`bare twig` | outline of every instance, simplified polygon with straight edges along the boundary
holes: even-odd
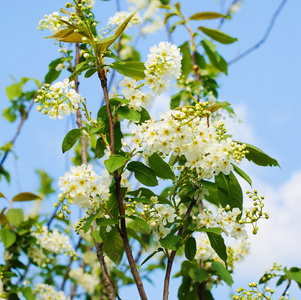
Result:
[[[277,18],[287,2],[287,0],[283,0],[278,7],[274,13],[272,17],[268,27],[262,39],[258,41],[255,45],[251,47],[233,59],[228,62],[228,65],[230,65],[234,63],[243,58],[252,52],[260,47],[268,38],[272,30]]]
[[[174,259],[177,251],[175,250],[173,250],[170,255],[168,259],[165,277],[164,283],[163,300],[167,300],[168,298],[169,290],[169,286],[171,271]],[[196,203],[196,200],[192,200],[185,214],[184,219],[185,220],[187,220],[192,210]],[[177,235],[180,236],[182,236],[185,226],[184,224],[179,230]]]
[[[291,284],[291,279],[288,279],[288,282],[286,287],[282,295],[284,297]]]

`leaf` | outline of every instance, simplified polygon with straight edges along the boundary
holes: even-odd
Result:
[[[22,293],[26,300],[35,300],[35,296],[31,287],[28,286],[24,287],[24,286],[19,289],[23,292]]]
[[[143,80],[145,77],[145,73],[143,72],[147,69],[146,68],[143,62],[135,61],[118,61],[114,62],[109,66],[121,74],[128,77],[133,78],[137,80]]]
[[[85,221],[83,229],[85,234],[86,233],[88,232],[90,228],[92,223],[94,220],[96,216],[97,215],[90,215]]]
[[[110,218],[97,218],[96,220],[96,224],[99,226],[105,226],[114,225],[118,224],[118,221]]]
[[[109,100],[111,105],[111,102],[113,105],[113,101],[114,101],[125,104],[126,105],[130,103],[130,100],[129,100],[125,98],[121,98],[115,97],[117,98],[112,98]]]
[[[222,263],[217,261],[213,261],[212,266],[211,265],[212,270],[216,271],[229,286],[232,286],[233,282],[232,276]]]
[[[219,257],[227,264],[227,252],[223,237],[221,235],[210,232],[206,232],[207,235],[209,239],[210,243],[211,246]]]
[[[166,25],[169,18],[173,17],[171,16],[175,16],[178,14],[174,13],[166,13],[165,16],[164,21],[164,25]]]
[[[196,241],[194,237],[189,237],[185,244],[185,248],[184,253],[185,251],[185,256],[188,260],[192,261],[194,258],[197,250],[196,245]]]
[[[98,138],[96,143],[95,154],[98,159],[102,158],[104,156],[105,152],[104,152],[106,149],[106,145],[104,141],[103,142],[103,138],[99,137],[101,138]]]
[[[96,74],[97,69],[95,68],[91,68],[85,73],[84,77],[86,78],[90,78],[93,74],[94,75],[95,72]]]
[[[205,69],[206,67],[206,62],[203,56],[204,55],[202,55],[197,52],[195,52],[195,59],[196,63],[199,67],[201,69]]]
[[[23,222],[24,218],[24,214],[22,209],[9,209],[7,213],[6,212],[6,217],[8,221],[12,224],[17,227]]]
[[[219,175],[215,176],[215,181],[218,189],[217,194],[220,204],[225,208],[228,204],[232,210],[234,207],[238,207],[242,211],[243,195],[242,190],[239,183],[234,175],[231,171],[229,175],[225,175],[221,172]]]
[[[13,245],[16,240],[17,236],[15,232],[13,230],[6,228],[2,228],[0,231],[0,236],[1,240],[4,244],[5,248],[9,248],[12,244]]]
[[[139,122],[140,120],[140,115],[137,111],[130,109],[126,106],[120,106],[115,112],[124,118],[128,120],[134,121],[135,122]]]
[[[108,159],[104,160],[104,164],[108,171],[111,173],[125,165],[129,158],[119,155],[110,155],[110,156]]]
[[[13,84],[5,88],[6,94],[8,99],[12,101],[15,98],[17,98],[21,96],[22,94],[22,88],[23,84],[19,83],[15,83],[17,84]]]
[[[62,146],[62,152],[64,153],[72,148],[75,144],[81,135],[81,133],[80,129],[71,129],[66,135],[63,141]]]
[[[251,187],[252,185],[252,181],[250,177],[242,170],[237,166],[233,164],[232,163],[234,171],[245,180],[250,184]]]
[[[218,102],[214,104],[206,108],[204,108],[212,113],[220,109],[221,108],[228,106],[232,105],[231,104],[227,102]]]
[[[238,39],[230,36],[221,31],[217,29],[206,28],[206,27],[201,26],[197,29],[200,30],[208,36],[217,41],[223,44],[230,44],[236,41],[238,41]]]
[[[156,153],[153,154],[153,155],[148,158],[148,164],[151,169],[155,172],[157,176],[163,179],[170,179],[174,180],[175,179],[175,175],[172,171],[169,165]]]
[[[91,234],[98,243],[101,243],[102,241],[102,239],[100,235],[98,230],[94,230],[96,231],[92,231]]]
[[[145,263],[156,254],[159,252],[162,252],[164,249],[160,247],[161,248],[159,248],[148,256],[141,264],[140,266],[141,266]]]
[[[181,20],[175,23],[171,26],[169,31],[170,31],[171,34],[175,29],[177,25],[184,25],[185,24],[185,20]]]
[[[295,280],[296,282],[301,283],[301,269],[297,268],[298,267],[293,267],[288,270],[287,269],[285,266],[284,271],[288,279]]]
[[[151,118],[148,112],[145,108],[142,107],[141,111],[139,112],[140,116],[140,122],[137,124],[140,125]]]
[[[219,70],[227,75],[227,67],[228,67],[227,63],[222,56],[221,57],[215,49],[215,45],[208,40],[204,39],[201,43],[212,65]]]
[[[158,185],[158,181],[157,181],[155,172],[151,169],[143,164],[142,162],[134,161],[132,162],[131,162],[127,165],[127,169],[131,172],[134,172],[134,175],[137,180],[143,184],[147,186],[154,186]]]
[[[183,241],[183,238],[170,234],[164,238],[160,239],[160,242],[161,246],[165,248],[165,249],[176,250],[181,246],[181,242]]]
[[[226,16],[219,13],[213,12],[199,12],[201,13],[196,13],[192,15],[189,19],[190,20],[204,20],[220,18],[226,18]]]
[[[183,60],[182,58],[181,72],[185,82],[192,69],[192,61],[190,51],[190,47],[188,42],[187,41],[179,47],[182,54]]]
[[[246,160],[247,158],[250,162],[251,161],[260,166],[280,166],[277,160],[271,157],[258,148],[252,145],[243,143],[247,146],[246,147],[245,150],[248,150],[248,153],[245,154]],[[243,144],[239,142],[238,142],[239,144]]]
[[[147,231],[145,232],[149,232],[149,227],[148,223],[144,220],[139,218],[140,217],[132,216],[126,216],[126,217],[131,219],[138,223],[141,226]]]
[[[200,232],[207,232],[216,234],[221,235],[222,229],[218,227],[210,228],[206,228],[205,226],[203,227],[202,227],[198,229],[194,230]]]
[[[121,262],[124,251],[124,248],[122,239],[119,234],[116,234],[111,242],[107,243],[108,242],[104,242],[103,249],[104,251],[111,260],[117,265]],[[110,234],[110,233],[111,232],[107,233]]]
[[[39,196],[32,193],[26,192],[22,192],[24,193],[20,193],[13,197],[12,201],[14,202],[27,201],[37,200],[41,200],[41,196],[40,198]]]
[[[128,235],[135,239],[139,242],[142,247],[146,249],[145,244],[142,239],[136,232],[135,230],[131,228],[127,228],[127,231]]]
[[[194,280],[200,283],[201,283],[207,279],[209,274],[207,270],[200,268],[190,268],[190,270],[188,272],[189,277]]]
[[[74,80],[76,80],[74,79],[84,71],[91,69],[93,69],[94,68],[96,70],[95,68],[94,65],[90,65],[85,63],[85,64],[78,68],[76,68],[76,70],[69,76],[69,80],[70,82]]]

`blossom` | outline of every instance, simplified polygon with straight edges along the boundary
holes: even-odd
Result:
[[[46,284],[35,284],[35,288],[34,291],[38,294],[38,298],[36,299],[47,300],[51,300],[55,299],[60,300],[68,300],[71,298],[66,296],[63,291],[61,291],[57,292],[53,286]]]
[[[53,12],[52,14],[46,15],[45,14],[44,19],[40,20],[39,25],[40,26],[36,29],[43,31],[44,29],[48,29],[50,30],[52,34],[54,34],[63,29],[66,28],[66,24],[61,21],[60,19],[64,20],[65,21],[69,21],[69,17],[65,16],[59,16],[59,13],[57,12]]]
[[[83,268],[78,268],[76,269],[72,269],[70,272],[70,277],[74,278],[77,282],[80,285],[86,290],[88,294],[92,295],[96,287],[99,283],[99,278],[95,275],[94,275],[84,272]]]

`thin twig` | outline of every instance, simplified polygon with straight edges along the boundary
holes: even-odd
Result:
[[[286,287],[282,295],[284,297],[291,284],[291,279],[288,279],[288,282]]]
[[[164,283],[163,300],[167,300],[168,298],[169,291],[169,287],[171,271],[173,263],[177,250],[173,250],[170,255],[168,259],[165,277]],[[185,214],[184,219],[185,220],[187,220],[192,210],[196,203],[196,200],[192,200]],[[177,235],[180,237],[182,236],[185,226],[184,224],[179,230]]]
[[[229,65],[233,64],[234,63],[243,58],[252,52],[260,47],[268,38],[272,30],[277,18],[287,2],[287,0],[283,0],[278,7],[274,13],[272,17],[268,27],[262,39],[257,42],[256,44],[245,51],[235,58],[229,61],[228,64]]]
[[[227,12],[224,15],[227,15],[225,16],[229,15],[232,7],[234,5],[238,2],[242,0],[233,0],[228,9],[227,8]],[[219,28],[220,30],[223,25],[225,21],[225,18],[221,18],[221,19],[218,26],[217,25],[218,30]],[[224,4],[223,2],[222,12],[221,13],[223,14],[223,10]]]

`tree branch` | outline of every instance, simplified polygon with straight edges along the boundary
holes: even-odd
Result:
[[[287,2],[287,0],[283,0],[278,7],[274,13],[272,17],[268,27],[262,39],[257,42],[256,44],[245,51],[235,58],[229,61],[228,64],[229,65],[233,64],[234,63],[243,58],[257,49],[267,40],[272,30],[277,18]]]
[[[173,263],[177,250],[173,250],[170,255],[168,259],[165,277],[164,283],[163,300],[167,300],[168,298],[169,291],[169,287],[171,271]],[[196,203],[196,200],[192,200],[185,214],[184,219],[185,220],[187,220],[192,210]],[[185,226],[184,224],[179,230],[177,235],[180,237],[182,236]]]

